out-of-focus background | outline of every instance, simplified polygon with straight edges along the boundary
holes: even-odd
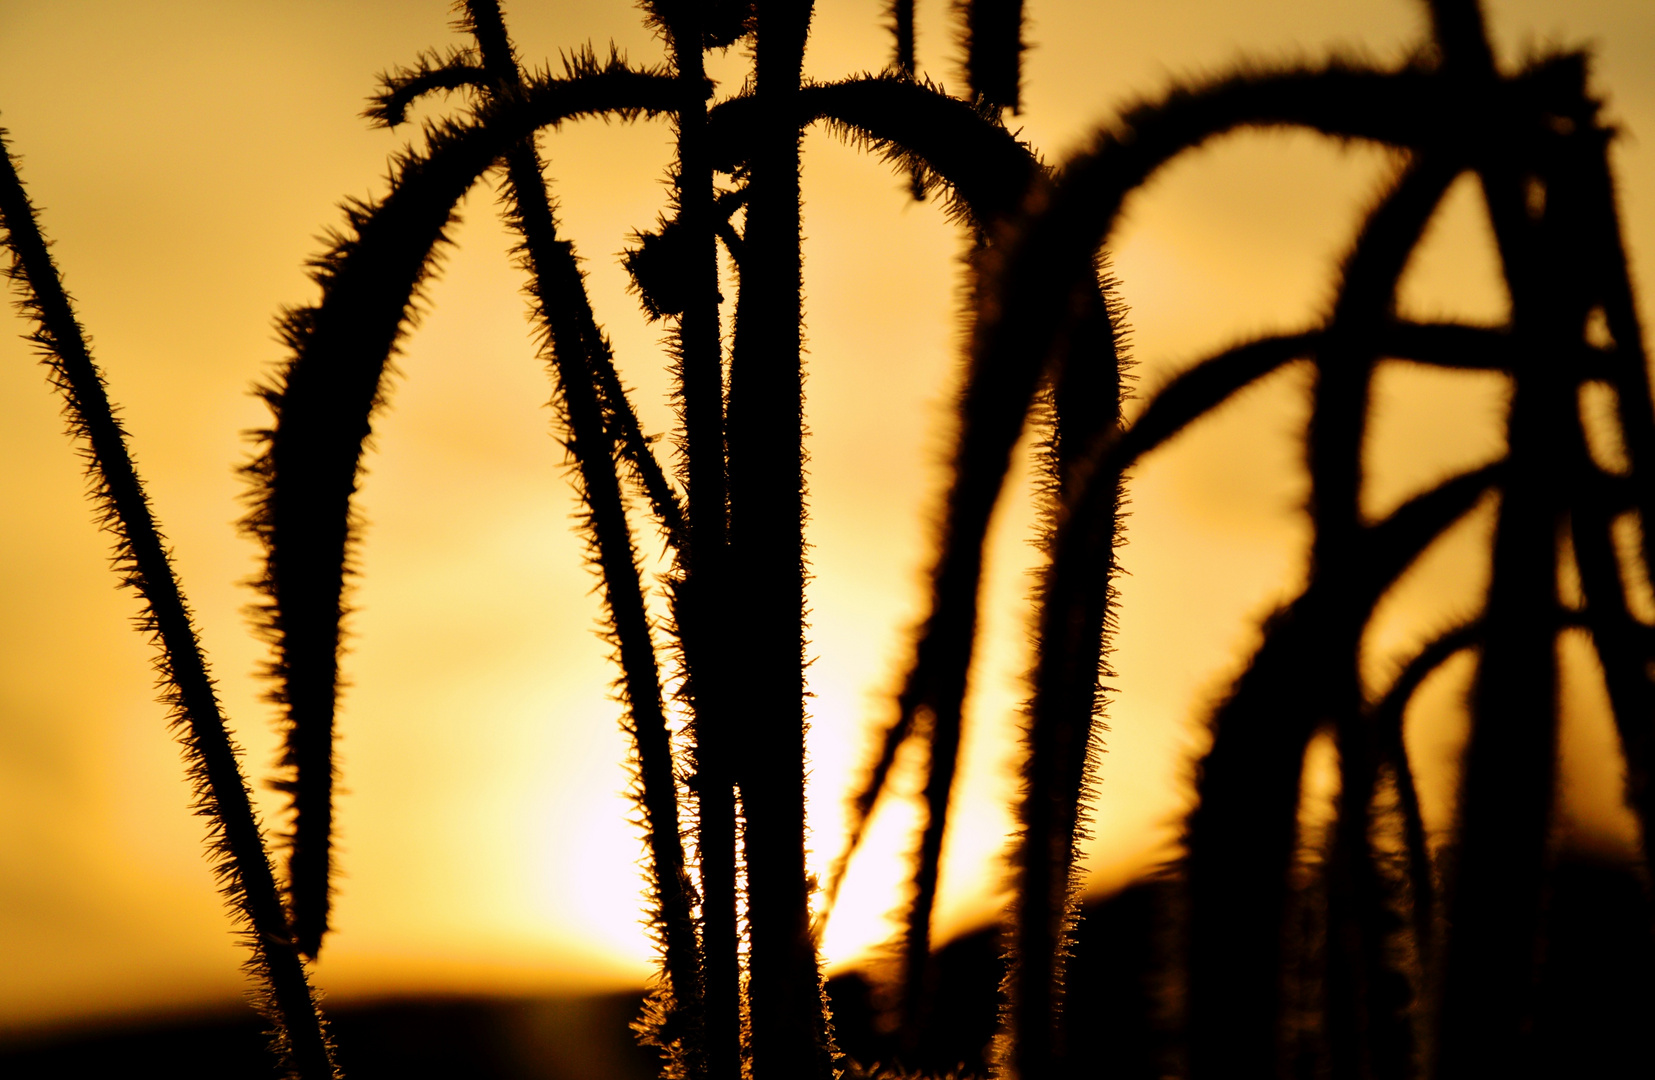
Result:
[[[616,712],[573,503],[492,189],[471,195],[377,434],[360,505],[367,520],[342,719],[338,926],[316,979],[337,1002],[414,994],[588,994],[641,985],[650,960]],[[387,157],[415,133],[369,130],[358,115],[379,71],[457,42],[442,0],[264,5],[130,0],[0,1],[0,112],[171,539],[253,778],[268,775],[276,746],[245,609],[256,548],[236,531],[248,432],[267,420],[248,390],[280,360],[273,315],[316,294],[303,269],[345,197],[382,193]],[[241,994],[240,958],[206,864],[129,596],[117,593],[53,396],[25,344],[8,332],[0,340],[0,1035],[220,1005]],[[962,236],[876,159],[813,131],[805,164],[812,572],[812,849],[824,870],[843,838],[843,802],[889,704],[920,604],[959,368]],[[1110,730],[1087,865],[1094,894],[1120,888],[1173,853],[1204,712],[1257,639],[1257,622],[1302,580],[1304,479],[1296,466],[1308,373],[1285,370],[1144,463],[1133,477]],[[1395,161],[1382,150],[1275,132],[1232,136],[1179,160],[1132,200],[1113,250],[1143,391],[1244,334],[1304,326],[1326,310],[1331,271]],[[1334,51],[1396,63],[1423,39],[1423,6],[1406,0],[1164,0],[1156,5],[1030,0],[1021,134],[1055,163],[1125,103],[1238,60],[1318,58]],[[1022,478],[995,530],[984,642],[938,914],[944,938],[992,920],[1000,898],[1034,526]],[[644,322],[615,254],[662,209],[672,136],[665,124],[584,122],[543,137],[555,192],[648,430],[671,432],[662,327]],[[1616,0],[1491,0],[1491,26],[1507,63],[1558,45],[1589,45],[1617,140],[1622,209],[1647,315],[1655,221],[1655,7]],[[1367,505],[1380,513],[1437,478],[1498,453],[1501,377],[1384,366],[1379,377]],[[1566,643],[1565,844],[1613,859],[1633,842],[1613,735],[1583,642]],[[1459,182],[1403,286],[1406,312],[1496,321],[1506,304],[1474,184]],[[1368,642],[1368,675],[1383,682],[1396,655],[1474,606],[1486,569],[1487,506],[1438,546],[1386,604]],[[882,812],[824,940],[831,965],[850,965],[888,935],[912,812],[896,799]],[[519,3],[506,14],[530,62],[591,42],[648,63],[662,55],[630,2]],[[1432,681],[1409,723],[1431,826],[1446,826],[1467,669],[1452,665]],[[819,2],[806,71],[822,81],[885,66],[891,47],[881,0]],[[918,17],[921,70],[948,86],[962,85],[956,23],[946,0],[924,0]],[[746,59],[735,49],[714,70],[736,90]],[[279,824],[279,799],[260,790],[267,826]]]

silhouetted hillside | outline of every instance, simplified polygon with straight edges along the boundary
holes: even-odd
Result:
[[[465,1077],[470,1080],[642,1080],[655,1076],[655,1055],[635,1044],[628,1026],[639,1010],[641,994],[625,993],[599,996],[532,998],[430,998],[335,1006],[328,1013],[341,1067],[351,1080]],[[218,1017],[89,1031],[62,1032],[0,1048],[0,1074],[14,1080],[125,1074],[138,1062],[163,1064],[169,1080],[216,1080],[277,1077],[276,1066],[265,1048],[261,1022],[250,1010]]]
[[[641,1005],[641,993],[585,997],[410,999],[334,1008],[329,1012],[341,1063],[349,1079],[465,1077],[480,1080],[644,1080],[655,1075],[655,1053],[636,1046],[629,1028]],[[1558,868],[1552,895],[1538,1028],[1541,1077],[1633,1077],[1655,1075],[1655,937],[1651,930],[1651,907],[1639,878],[1621,866],[1573,859]],[[1117,1080],[1154,1080],[1177,1073],[1179,1032],[1155,973],[1165,971],[1175,882],[1144,882],[1086,906],[1070,971],[1067,1004],[1076,1056]],[[936,953],[936,995],[924,1037],[904,1053],[898,1033],[882,1022],[871,980],[857,972],[829,980],[839,1047],[859,1064],[895,1064],[932,1073],[988,1074],[987,1055],[997,1027],[1002,960],[997,930],[986,929],[951,942]],[[0,1074],[12,1080],[117,1074],[136,1062],[165,1062],[172,1080],[274,1077],[257,1018],[245,1013],[213,1019],[69,1032],[0,1044]]]
[[[1624,866],[1575,858],[1558,866],[1552,889],[1537,1028],[1540,1063],[1535,1076],[1556,1077],[1655,1077],[1655,916],[1641,880]],[[1171,881],[1145,882],[1086,905],[1069,971],[1066,1006],[1075,1060],[1095,1062],[1097,1075],[1119,1080],[1154,1080],[1181,1072],[1176,1048],[1182,1035],[1163,973],[1176,967],[1167,959],[1178,886]],[[904,1052],[897,1032],[879,1024],[875,990],[866,978],[854,972],[829,981],[840,1048],[859,1062],[895,1064],[937,1075],[952,1069],[981,1076],[989,1072],[986,1056],[996,1028],[1002,962],[997,930],[986,929],[949,943],[937,953],[936,995],[929,1026],[917,1046]]]

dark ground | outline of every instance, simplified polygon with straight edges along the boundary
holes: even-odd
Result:
[[[638,1012],[639,994],[554,998],[421,998],[342,1006],[328,1011],[341,1067],[350,1080],[453,1078],[486,1080],[645,1080],[653,1075],[652,1054],[634,1044],[627,1025]],[[0,1076],[12,1080],[130,1075],[152,1072],[176,1080],[261,1080],[277,1076],[266,1052],[261,1019],[248,1010],[233,1014],[93,1031],[61,1032],[29,1042],[0,1044]]]
[[[413,999],[338,1006],[329,1012],[343,1070],[350,1079],[463,1077],[478,1080],[641,1080],[654,1076],[653,1055],[635,1045],[628,1029],[641,999],[636,993],[586,997]],[[1655,937],[1651,931],[1651,908],[1641,883],[1624,869],[1574,861],[1559,868],[1551,901],[1552,927],[1543,974],[1536,1075],[1546,1077],[1655,1077]],[[1078,1060],[1099,1062],[1098,1075],[1125,1080],[1156,1080],[1175,1067],[1176,1026],[1157,1005],[1165,988],[1156,984],[1171,886],[1151,882],[1087,906],[1067,993]],[[0,1077],[16,1080],[156,1071],[175,1080],[273,1077],[257,1018],[249,1013],[0,1039]],[[855,973],[830,982],[839,1046],[860,1063],[897,1062],[938,1075],[952,1070],[981,1076],[998,1015],[999,947],[992,931],[950,942],[937,956],[935,1005],[924,1038],[905,1048],[894,1033],[882,1029],[871,983]]]

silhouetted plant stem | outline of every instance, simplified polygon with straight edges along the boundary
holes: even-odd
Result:
[[[795,96],[796,119],[802,129],[821,119],[855,143],[881,152],[890,162],[908,170],[918,166],[929,184],[933,177],[947,185],[949,211],[988,232],[997,219],[1017,214],[1033,177],[1043,170],[1032,151],[1001,124],[970,103],[945,96],[935,89],[892,72],[803,87]],[[759,102],[750,94],[720,102],[709,111],[710,135],[714,153],[721,160],[739,160],[746,151],[746,133],[755,125]]]
[[[1472,728],[1462,773],[1456,871],[1449,911],[1448,946],[1436,1047],[1436,1075],[1444,1080],[1484,1074],[1521,1075],[1532,1065],[1530,1026],[1535,1000],[1555,777],[1558,689],[1555,618],[1559,531],[1565,522],[1568,463],[1553,447],[1554,432],[1569,430],[1576,386],[1554,361],[1579,349],[1588,307],[1570,198],[1553,189],[1565,125],[1536,117],[1531,131],[1482,159],[1479,169],[1511,298],[1513,335],[1519,345],[1507,434],[1511,467],[1497,518],[1483,653],[1472,695]],[[1444,40],[1445,64],[1454,77],[1490,88],[1500,79],[1474,46]],[[1577,64],[1572,96],[1554,112],[1573,132],[1592,118]],[[1473,4],[1455,6],[1463,22]]]
[[[646,1034],[692,1080],[706,1075],[702,1038],[700,958],[692,914],[693,897],[681,839],[674,764],[645,599],[616,469],[617,444],[606,424],[597,370],[610,364],[608,348],[596,326],[571,244],[560,239],[539,156],[530,136],[506,152],[509,218],[523,239],[518,253],[527,272],[556,375],[556,397],[569,433],[565,443],[578,468],[580,493],[584,501],[620,665],[627,716],[623,723],[633,737],[650,859],[653,918],[661,943],[667,994],[654,1000]],[[522,92],[522,77],[496,0],[465,0],[465,9],[496,95],[511,99]]]
[[[1630,484],[1640,523],[1641,555],[1646,574],[1655,562],[1655,487],[1646,479],[1655,469],[1655,401],[1652,397],[1643,334],[1632,292],[1607,153],[1608,131],[1599,131],[1594,145],[1588,143],[1574,160],[1580,201],[1580,229],[1594,293],[1603,310],[1614,358],[1617,417],[1632,476],[1645,479]],[[1655,660],[1645,634],[1643,647],[1602,641],[1594,619],[1593,631],[1610,680],[1611,693],[1618,698],[1614,710],[1627,767],[1627,799],[1640,821],[1645,864],[1655,873],[1655,727],[1647,701],[1655,694],[1650,660]],[[1641,629],[1628,622],[1621,624],[1628,637]],[[1621,606],[1625,604],[1624,592],[1616,592]],[[1611,622],[1620,622],[1610,607]]]
[[[973,95],[992,106],[1019,111],[1020,99],[1023,7],[1022,0],[968,0],[963,6],[966,18],[967,76]]]
[[[914,0],[891,0],[889,10],[892,22],[894,45],[892,62],[897,74],[912,81],[916,75],[915,7]],[[925,178],[922,170],[915,164],[909,168],[909,187],[912,198],[918,201],[925,197]]]
[[[376,126],[395,127],[406,121],[408,108],[421,97],[437,91],[449,92],[462,89],[486,94],[492,80],[471,49],[453,50],[446,54],[424,54],[413,68],[393,70],[380,75],[381,90],[371,100],[363,115]]]
[[[693,704],[694,791],[697,810],[697,842],[701,887],[701,927],[707,1071],[715,1080],[735,1080],[740,1075],[742,1021],[737,910],[735,780],[731,766],[732,686],[724,599],[730,595],[727,562],[727,464],[716,225],[730,216],[716,207],[707,122],[708,87],[703,52],[706,28],[701,7],[692,2],[660,5],[683,103],[676,117],[675,224],[682,234],[685,307],[677,317],[678,393],[683,430],[681,452],[690,509],[686,548],[682,548],[675,609],[687,676],[684,692]]]
[[[1491,79],[1495,76],[1495,62],[1482,11],[1480,0],[1424,0],[1431,19],[1431,39],[1439,52],[1443,66],[1453,78],[1473,81]]]
[[[1483,628],[1480,622],[1471,622],[1444,633],[1420,650],[1404,667],[1380,700],[1369,709],[1368,722],[1381,757],[1390,762],[1394,771],[1408,863],[1416,945],[1425,969],[1429,970],[1437,945],[1434,929],[1436,885],[1414,778],[1404,739],[1404,722],[1407,706],[1425,679],[1457,652],[1479,645]]]
[[[758,5],[754,50],[756,119],[752,134],[739,333],[730,376],[728,416],[731,559],[744,570],[745,587],[733,611],[734,638],[748,700],[735,770],[743,807],[750,943],[749,992],[752,1068],[756,1080],[789,1080],[831,1076],[833,1065],[810,918],[804,842],[804,603],[802,395],[802,335],[799,128],[794,118],[811,7],[809,0],[769,0]]]
[[[1021,1079],[1065,1075],[1079,1063],[1070,1061],[1069,1022],[1061,1007],[1073,932],[1078,916],[1078,884],[1074,875],[1087,801],[1093,794],[1103,704],[1099,679],[1105,671],[1105,634],[1110,622],[1118,531],[1119,477],[1112,498],[1104,491],[1091,505],[1098,512],[1077,527],[1085,533],[1085,541],[1059,549],[1058,530],[1079,504],[1088,450],[1119,430],[1123,362],[1121,308],[1100,274],[1077,292],[1075,302],[1082,310],[1048,378],[1051,428],[1043,453],[1044,547],[1049,559],[1036,599],[1037,656],[1026,713],[1018,843],[1012,860],[1017,883],[1007,975],[1007,1009],[1015,1068]]]
[[[651,448],[651,439],[643,433],[626,391],[613,364],[612,349],[606,335],[593,323],[597,346],[593,352],[594,376],[606,429],[617,445],[618,462],[630,475],[635,486],[648,502],[658,529],[667,547],[676,553],[688,545],[687,513],[684,505]]]
[[[1386,906],[1370,840],[1371,811],[1377,777],[1378,749],[1363,715],[1358,653],[1367,611],[1357,606],[1358,617],[1324,626],[1323,662],[1307,666],[1306,678],[1316,682],[1320,708],[1331,720],[1338,740],[1341,783],[1331,856],[1327,868],[1326,1025],[1331,1068],[1336,1076],[1403,1077],[1413,1057],[1405,979],[1386,962],[1386,944],[1396,919]],[[1370,215],[1344,268],[1342,286],[1317,363],[1317,378],[1307,444],[1313,526],[1312,577],[1336,592],[1360,578],[1355,560],[1363,518],[1360,502],[1369,390],[1380,330],[1392,317],[1397,282],[1428,221],[1460,167],[1457,160],[1439,152],[1416,159]],[[1344,602],[1335,601],[1334,611],[1349,610]]]
[[[288,1075],[306,1080],[333,1080],[336,1072],[325,1030],[297,950],[239,761],[240,752],[227,729],[188,604],[175,577],[165,543],[126,445],[125,435],[51,256],[0,128],[0,219],[13,260],[7,274],[23,293],[20,306],[37,324],[32,336],[56,390],[63,395],[71,435],[86,447],[90,492],[103,526],[115,535],[114,564],[122,584],[136,591],[144,604],[139,624],[158,648],[155,663],[174,731],[184,747],[196,813],[208,820],[210,856],[219,887],[235,913],[252,953],[247,967],[263,985],[254,1002],[272,1026],[272,1045]]]
[[[1554,787],[1557,677],[1552,623],[1558,516],[1555,481],[1537,446],[1525,449],[1552,419],[1534,395],[1558,390],[1519,381],[1509,425],[1514,475],[1504,488],[1495,541],[1495,570],[1488,601],[1483,657],[1472,699],[1474,726],[1465,766],[1443,1020],[1439,1035],[1439,1074],[1445,1078],[1477,1075],[1485,1065],[1505,1064],[1502,1075],[1515,1075],[1524,1058],[1522,1034],[1531,1011],[1550,805]]]
[[[1639,820],[1646,866],[1655,822],[1655,796],[1649,786],[1655,748],[1655,684],[1651,681],[1649,635],[1629,609],[1627,594],[1632,585],[1611,538],[1617,514],[1627,507],[1606,489],[1606,478],[1592,459],[1579,410],[1557,417],[1563,428],[1556,435],[1573,481],[1568,527],[1586,601],[1586,622],[1602,664],[1626,765],[1626,801]],[[1601,310],[1609,329],[1618,425],[1630,468],[1632,509],[1641,523],[1650,521],[1655,498],[1645,477],[1655,463],[1655,425],[1641,335],[1630,297],[1606,153],[1611,133],[1594,123],[1578,129],[1554,158],[1546,190],[1547,207],[1568,217],[1556,226],[1579,281],[1579,301]],[[1626,553],[1641,563],[1646,576],[1651,562],[1651,539],[1643,534],[1638,551]]]
[[[925,816],[913,872],[913,897],[909,900],[901,946],[899,1016],[903,1049],[910,1053],[919,1047],[928,1020],[931,999],[934,992],[931,923],[940,875],[941,858],[956,771],[961,733],[960,723],[939,724],[930,709],[920,709],[920,726],[928,737],[926,774],[922,792]]]
[[[916,74],[915,0],[890,0],[889,11],[893,36],[893,60],[896,70],[911,79]]]

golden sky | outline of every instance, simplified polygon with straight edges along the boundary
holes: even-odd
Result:
[[[561,455],[491,192],[472,195],[378,436],[360,506],[369,518],[342,725],[341,880],[336,925],[317,977],[334,994],[635,984],[648,964],[616,712]],[[315,294],[302,269],[342,197],[381,191],[386,158],[407,135],[368,130],[357,115],[378,71],[454,41],[443,0],[268,5],[128,0],[0,0],[0,116],[129,428],[255,778],[267,775],[275,744],[255,669],[263,654],[242,616],[255,549],[235,532],[245,431],[265,420],[247,389],[279,360],[273,315]],[[0,1027],[233,999],[242,979],[140,638],[128,628],[136,605],[116,591],[54,400],[25,344],[0,334],[0,777]],[[806,256],[811,444],[813,849],[824,866],[840,843],[842,804],[897,675],[916,618],[958,369],[959,237],[934,205],[912,205],[886,167],[818,132],[806,139]],[[1133,479],[1115,699],[1090,861],[1094,888],[1120,883],[1167,854],[1202,714],[1256,638],[1256,619],[1294,591],[1303,569],[1302,479],[1295,466],[1306,377],[1290,368],[1145,463]],[[1328,273],[1393,162],[1382,151],[1278,134],[1231,137],[1176,163],[1130,203],[1114,252],[1144,389],[1244,334],[1305,326],[1326,307]],[[1424,18],[1408,0],[1164,0],[1156,5],[1030,0],[1023,135],[1056,161],[1123,102],[1246,56],[1314,58],[1333,48],[1393,61],[1421,37]],[[585,123],[544,140],[566,229],[587,261],[593,297],[650,431],[671,428],[660,327],[644,323],[615,258],[630,230],[654,223],[671,146],[666,125]],[[1000,880],[1031,548],[1024,485],[995,530],[985,640],[938,915],[945,933],[991,917]],[[1494,32],[1507,59],[1553,43],[1593,43],[1612,119],[1626,128],[1614,157],[1647,318],[1655,217],[1655,8],[1619,0],[1489,3]],[[1368,505],[1381,511],[1443,474],[1498,452],[1499,378],[1386,367],[1380,375]],[[1505,308],[1474,185],[1460,183],[1404,283],[1405,310],[1493,321]],[[1384,679],[1389,659],[1475,603],[1486,516],[1469,520],[1388,600],[1369,641],[1371,675]],[[1627,843],[1613,740],[1585,663],[1571,665],[1565,739],[1566,821],[1584,843]],[[612,39],[639,62],[660,56],[630,2],[520,3],[507,13],[525,58]],[[829,959],[844,962],[878,939],[896,898],[906,809],[884,813],[826,937]],[[821,0],[806,70],[821,80],[883,66],[882,0]],[[1430,684],[1410,729],[1434,825],[1444,822],[1462,668]],[[961,83],[947,3],[919,4],[920,65],[949,86]],[[744,61],[733,53],[716,71],[738,81]]]

